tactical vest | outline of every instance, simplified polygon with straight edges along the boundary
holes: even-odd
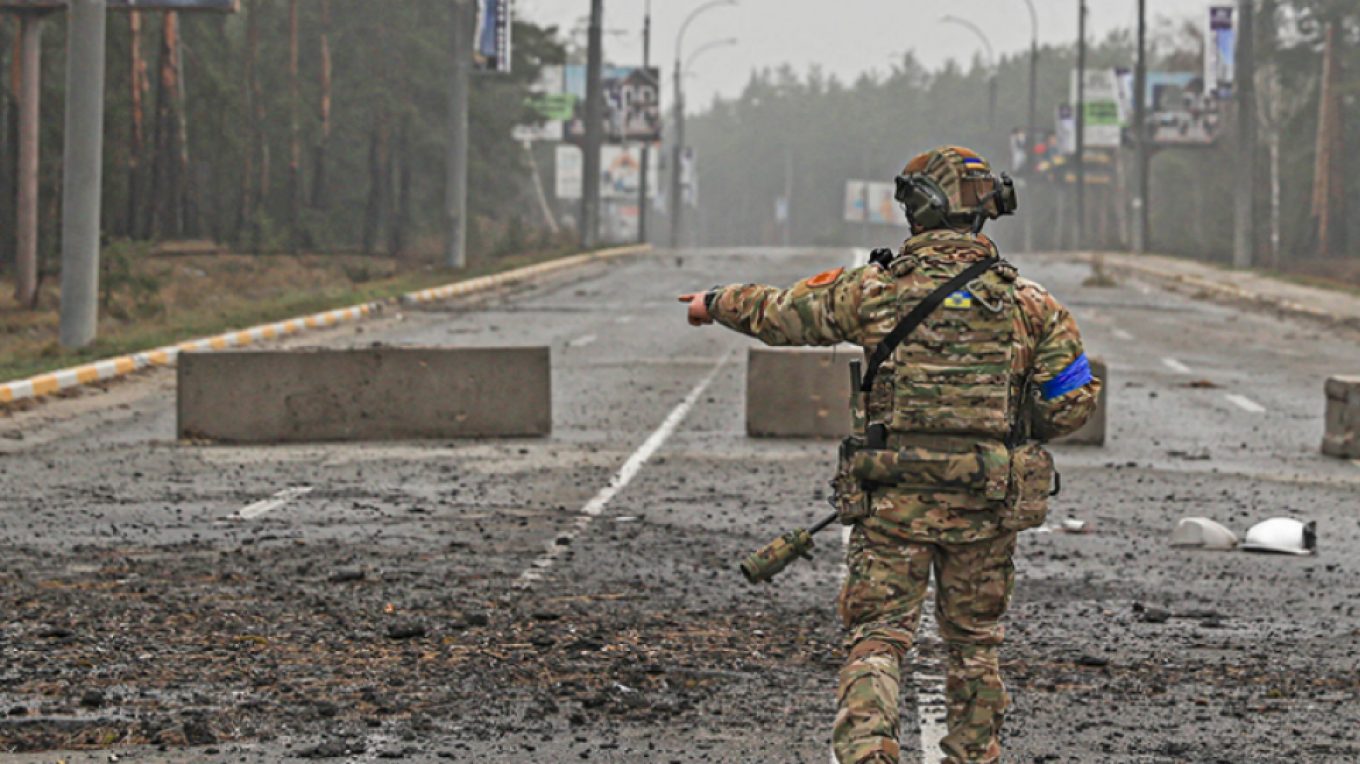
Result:
[[[898,347],[880,376],[891,381],[890,397],[879,395],[872,420],[886,423],[891,433],[905,435],[973,436],[988,439],[1006,439],[1014,424],[1013,367],[1016,344],[1017,304],[1013,268],[994,269],[949,297]],[[936,289],[977,260],[996,254],[988,241],[966,235],[937,233],[920,236],[908,243],[905,253],[889,266],[897,281],[898,316],[903,316]]]

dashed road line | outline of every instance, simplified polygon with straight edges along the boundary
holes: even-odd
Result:
[[[570,347],[577,348],[589,346],[598,340],[598,336],[594,334],[589,334],[566,343]]]
[[[314,488],[310,487],[299,487],[280,490],[273,494],[271,498],[250,504],[238,511],[235,517],[239,519],[254,519],[263,515],[281,508],[296,499],[313,492]]]
[[[1262,413],[1267,410],[1265,407],[1244,396],[1233,394],[1226,394],[1225,398],[1230,402],[1242,409],[1251,413]]]
[[[570,529],[558,534],[544,552],[519,577],[518,586],[526,587],[541,579],[576,538],[605,510],[616,495],[629,485],[642,468],[674,432],[733,356],[729,351],[716,362],[711,370],[634,453],[628,459],[605,487],[583,507]]]
[[[636,316],[630,315],[622,315],[614,319],[615,323],[620,324],[627,324],[631,323],[636,320]]]
[[[1112,332],[1116,338],[1126,341],[1130,341],[1134,340],[1134,336],[1128,332],[1121,329],[1115,328]]]
[[[1192,370],[1187,365],[1174,358],[1168,357],[1162,359],[1163,365],[1175,372],[1183,374],[1191,373]]]

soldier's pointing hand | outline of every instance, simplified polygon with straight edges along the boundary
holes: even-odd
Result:
[[[688,303],[688,320],[691,326],[699,326],[713,324],[713,319],[707,307],[705,291],[678,296],[681,303]]]

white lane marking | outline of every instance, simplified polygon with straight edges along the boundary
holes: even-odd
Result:
[[[1162,363],[1167,367],[1173,371],[1183,374],[1191,373],[1191,369],[1177,359],[1168,357],[1162,359]]]
[[[606,486],[602,489],[584,506],[570,529],[558,534],[543,553],[519,576],[519,585],[524,588],[541,579],[577,536],[589,526],[594,519],[604,511],[615,496],[630,484],[640,470],[669,438],[733,356],[729,351],[719,359],[711,370],[636,451],[629,458]]]
[[[1267,410],[1265,407],[1244,396],[1233,394],[1226,394],[1225,397],[1228,401],[1248,412],[1253,413],[1262,413]]]
[[[598,340],[598,336],[593,334],[589,334],[571,341],[567,343],[569,347],[577,348],[589,346]]]
[[[940,742],[947,736],[947,709],[944,677],[939,673],[939,667],[931,665],[927,674],[927,665],[916,647],[918,669],[914,674],[917,690],[917,713],[921,731],[920,738],[923,763],[933,764],[944,757]],[[919,646],[923,636],[928,630],[938,635],[938,626],[934,617],[934,597],[932,592],[922,604],[923,614],[916,641]],[[849,525],[842,528],[842,543],[848,549],[852,531]],[[830,764],[838,764],[833,747]],[[843,573],[848,576],[848,568],[842,564]]]
[[[250,504],[238,511],[236,517],[240,519],[253,519],[275,510],[279,509],[296,499],[311,493],[315,489],[311,487],[300,487],[281,490],[273,494],[271,498]]]
[[[1113,333],[1116,338],[1126,341],[1130,341],[1134,340],[1134,336],[1124,330],[1115,328],[1117,329],[1113,329]]]
[[[623,315],[615,318],[615,323],[620,324],[627,324],[632,322],[637,318],[631,315]]]

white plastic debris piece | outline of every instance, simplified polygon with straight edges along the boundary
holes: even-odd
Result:
[[[1258,523],[1248,530],[1245,541],[1241,547],[1245,551],[1284,554],[1307,555],[1316,553],[1316,522],[1305,523],[1297,519],[1280,517],[1269,519]]]
[[[1067,518],[1062,521],[1059,528],[1062,532],[1078,534],[1088,534],[1094,532],[1094,523],[1072,518]]]
[[[1208,518],[1202,517],[1188,517],[1179,521],[1171,536],[1170,545],[1174,547],[1188,547],[1215,550],[1230,550],[1238,546],[1239,540],[1235,534],[1222,525]]]

